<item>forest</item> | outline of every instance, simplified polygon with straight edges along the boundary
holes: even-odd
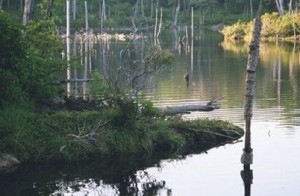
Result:
[[[163,12],[163,22],[166,27],[179,24],[186,26],[190,21],[192,7],[194,11],[195,26],[219,24],[217,23],[231,24],[239,20],[243,21],[253,19],[259,4],[259,0],[170,0],[165,1],[153,0],[90,0],[86,1],[82,0],[70,0],[72,20],[72,27],[77,30],[84,27],[84,22],[85,2],[87,3],[87,7],[90,26],[95,29],[104,29],[120,27],[131,27],[133,19],[138,27],[153,26],[155,22],[155,17],[156,9],[162,8]],[[58,27],[65,27],[65,19],[66,1],[44,0],[21,0],[17,1],[9,0],[0,0],[0,8],[11,14],[16,19],[20,21],[25,18],[23,14],[27,14],[30,20],[34,20],[44,18],[51,15],[55,21]],[[263,6],[264,12],[270,13],[282,9],[296,10],[299,2],[293,1],[286,2],[278,0],[263,0]],[[26,8],[26,12],[22,11]]]
[[[101,76],[94,75],[102,85],[97,87],[100,92],[94,100],[87,102],[83,100],[74,100],[67,96],[64,88],[55,82],[64,78],[64,72],[69,66],[67,61],[61,58],[61,53],[64,49],[64,43],[61,39],[61,35],[65,33],[67,4],[71,5],[70,10],[71,22],[70,26],[72,34],[78,31],[92,31],[100,33],[128,29],[135,33],[142,30],[153,29],[159,13],[162,17],[163,28],[177,29],[178,27],[190,24],[191,16],[194,20],[195,28],[206,27],[217,24],[229,25],[237,22],[253,20],[260,1],[252,0],[246,2],[242,0],[203,0],[199,1],[191,0],[148,1],[144,0],[129,1],[121,0],[81,1],[27,0],[23,1],[1,0],[0,5],[0,70],[1,81],[0,88],[1,92],[0,103],[0,123],[1,137],[0,152],[13,154],[22,161],[76,160],[119,153],[148,152],[158,151],[179,152],[186,153],[194,149],[208,149],[215,145],[240,138],[243,134],[242,129],[227,122],[206,120],[184,121],[178,116],[169,117],[160,114],[150,101],[128,96],[130,90],[113,89],[111,83]],[[145,71],[141,74],[132,79],[131,83],[139,77],[156,71],[159,67],[172,64],[174,59],[172,53],[153,47],[145,57]],[[283,5],[283,1],[263,0],[263,7],[264,13],[271,13],[289,7],[291,15],[298,8],[298,1],[292,1],[287,5]],[[134,66],[133,61],[129,61],[130,66]],[[291,25],[295,32],[296,26]],[[211,142],[208,146],[207,141]]]

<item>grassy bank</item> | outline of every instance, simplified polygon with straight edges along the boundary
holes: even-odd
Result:
[[[24,107],[12,106],[5,109],[0,112],[0,128],[2,137],[0,143],[0,152],[13,154],[20,160],[24,162],[57,161],[68,161],[81,160],[103,156],[109,156],[117,154],[136,153],[153,153],[158,152],[181,153],[185,153],[197,150],[206,150],[212,147],[240,138],[243,134],[242,129],[227,122],[214,120],[209,120],[205,119],[192,121],[184,121],[178,117],[171,118],[167,120],[163,117],[152,117],[145,115],[130,115],[130,112],[123,116],[117,109],[102,108],[77,111],[64,109],[55,110],[51,109],[46,109],[35,111],[30,108]]]
[[[263,25],[261,35],[263,41],[284,41],[291,42],[295,41],[299,42],[299,36],[300,30],[299,32],[300,20],[300,13],[290,13],[292,14],[287,13],[280,17],[278,13],[274,12],[275,13],[265,13],[261,18]],[[244,22],[239,21],[230,26],[225,27],[222,32],[226,39],[237,40],[242,40],[249,41],[251,38],[254,21]]]

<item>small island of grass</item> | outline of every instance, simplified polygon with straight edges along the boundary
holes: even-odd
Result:
[[[13,107],[6,108],[0,112],[1,129],[4,130],[2,134],[0,148],[2,153],[14,154],[21,162],[35,162],[74,161],[90,159],[98,159],[112,156],[117,154],[140,153],[148,154],[157,153],[184,154],[197,151],[197,152],[204,151],[209,149],[238,139],[243,136],[243,130],[239,127],[227,122],[216,120],[201,119],[189,121],[184,121],[180,116],[170,117],[156,115],[152,107],[148,107],[143,113],[136,113],[130,107],[134,104],[121,104],[114,107],[94,107],[94,109],[85,108],[78,110],[74,110],[66,107],[56,110],[52,108],[45,108],[39,111],[31,111],[27,108]]]

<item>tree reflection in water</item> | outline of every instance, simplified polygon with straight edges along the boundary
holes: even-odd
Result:
[[[94,179],[77,179],[68,182],[61,179],[55,183],[56,189],[51,195],[55,196],[62,195],[123,195],[159,195],[163,193],[166,195],[171,195],[172,191],[164,186],[166,185],[165,181],[159,181],[148,174],[146,171],[140,170],[135,173],[131,173],[127,176],[123,176],[120,182],[113,184],[105,184],[104,180],[99,180],[98,182]]]
[[[145,168],[154,167],[159,167],[159,161],[167,157],[159,155],[153,156],[129,155],[123,156],[119,156],[107,158],[103,158],[102,160],[87,161],[61,165],[24,165],[8,175],[2,176],[0,174],[0,185],[1,195],[18,195],[27,196],[38,195],[49,195],[53,196],[66,195],[131,195],[171,195],[172,191],[166,187],[166,182],[158,179],[148,174]]]
[[[107,184],[103,180],[89,179],[75,179],[72,181],[67,181],[63,179],[56,181],[55,185],[56,189],[51,195],[55,196],[62,195],[123,195],[161,195],[162,193],[165,195],[171,195],[172,191],[166,187],[165,181],[160,181],[151,176],[144,170],[142,170],[135,172],[131,172],[126,176],[121,176],[120,181],[113,184]]]

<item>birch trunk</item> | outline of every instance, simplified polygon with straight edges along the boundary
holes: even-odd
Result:
[[[174,28],[178,26],[177,25],[178,16],[180,8],[180,4],[179,0],[177,0],[177,7],[176,7],[174,16],[174,20],[173,24]]]
[[[100,24],[101,28],[102,30],[103,28],[103,23],[106,19],[106,7],[105,0],[102,0],[101,15],[101,26]]]
[[[25,0],[24,6],[23,17],[23,25],[26,25],[28,21],[30,13],[31,7],[31,0]]]
[[[153,0],[151,0],[150,5],[150,17],[152,20],[153,16],[154,6]]]
[[[144,8],[144,0],[141,0],[141,7],[142,17],[144,18],[145,17]]]
[[[84,2],[85,8],[85,25],[86,35],[88,39],[89,28],[88,19],[88,10],[87,1]]]
[[[77,10],[77,1],[75,0],[73,0],[73,20],[76,20]]]
[[[158,38],[161,32],[162,22],[162,15],[163,17],[162,7],[160,10],[160,20],[158,28],[158,30],[156,38],[158,41]]]
[[[71,79],[71,75],[70,60],[70,1],[68,0],[66,2],[66,34],[67,54],[67,80],[69,80]],[[67,95],[69,98],[71,91],[71,87],[69,82],[67,85]]]
[[[156,6],[155,19],[154,34],[154,45],[156,45],[157,39],[157,30],[158,16],[158,9]]]
[[[139,0],[137,0],[137,1],[134,8],[134,13],[133,16],[135,20],[137,16],[138,8]]]
[[[276,5],[280,16],[283,16],[284,12],[283,4],[283,0],[276,0]]]
[[[250,16],[252,20],[253,17],[253,0],[250,0]]]
[[[292,14],[293,11],[292,6],[293,3],[292,0],[290,0],[289,5],[288,3],[289,9],[289,14]]]
[[[248,56],[247,67],[246,72],[247,70],[246,81],[245,96],[244,115],[246,126],[245,141],[245,145],[241,159],[241,161],[244,165],[244,168],[246,168],[250,169],[250,164],[252,164],[253,158],[252,150],[251,145],[251,121],[253,113],[253,101],[256,89],[256,69],[259,56],[259,47],[261,34],[262,22],[260,17],[261,9],[261,2],[258,14],[255,20],[253,32],[252,37],[252,39],[249,46],[249,51]]]
[[[199,24],[201,27],[204,23],[204,10],[202,6],[199,8]]]

